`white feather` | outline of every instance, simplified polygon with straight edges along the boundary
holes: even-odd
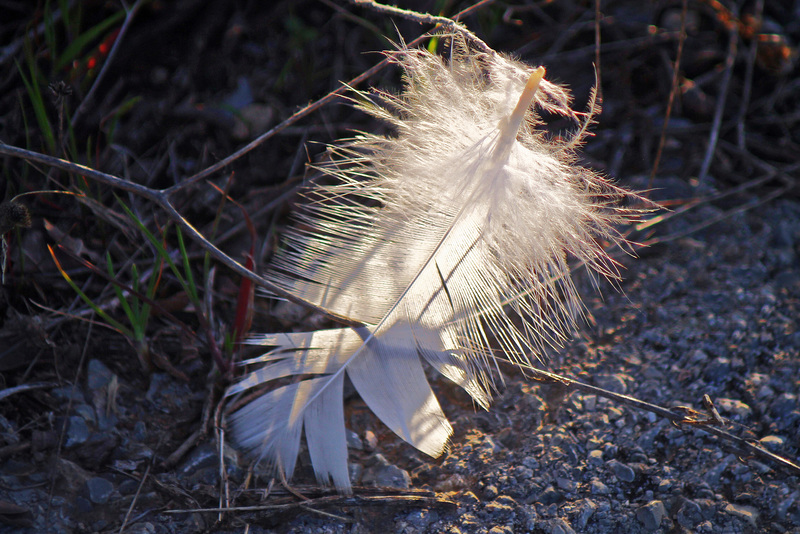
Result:
[[[331,480],[342,491],[351,491],[347,472],[342,399],[345,372],[367,404],[390,429],[419,449],[435,457],[443,451],[452,430],[425,377],[420,357],[466,390],[482,407],[488,407],[495,384],[496,355],[529,366],[547,346],[561,346],[581,306],[569,276],[568,254],[608,277],[616,272],[597,238],[616,239],[611,225],[624,217],[609,202],[622,194],[592,172],[572,164],[572,144],[552,142],[535,130],[536,118],[530,102],[550,111],[572,115],[565,91],[541,78],[543,71],[500,56],[474,53],[455,38],[449,62],[422,50],[402,50],[391,56],[405,68],[405,91],[398,96],[377,92],[375,103],[360,93],[360,107],[394,127],[393,137],[364,134],[331,151],[334,160],[321,169],[336,179],[334,184],[313,189],[295,227],[287,231],[284,247],[276,254],[267,276],[296,296],[367,325],[363,328],[263,336],[258,343],[276,348],[252,362],[265,364],[230,389],[231,394],[290,375],[300,380],[271,391],[233,414],[233,431],[245,448],[256,451],[291,476],[299,446],[300,429],[304,426],[314,468],[320,482]]]

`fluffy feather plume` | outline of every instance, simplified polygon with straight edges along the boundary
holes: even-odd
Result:
[[[228,390],[231,395],[283,378],[293,377],[231,414],[232,430],[241,445],[292,476],[303,428],[317,480],[350,492],[342,399],[345,373],[374,413],[401,438],[432,457],[442,453],[452,430],[425,377],[423,361],[465,389],[480,406],[488,408],[495,385],[498,358],[531,366],[547,346],[560,347],[582,308],[569,274],[568,257],[610,278],[617,273],[599,241],[618,241],[612,226],[626,217],[613,203],[625,194],[589,170],[574,165],[571,152],[579,140],[556,143],[537,131],[535,107],[574,117],[563,89],[543,79],[544,71],[496,54],[476,53],[454,37],[448,61],[425,51],[402,49],[390,56],[405,69],[405,90],[399,95],[357,93],[358,106],[394,127],[393,137],[364,134],[331,151],[333,161],[320,169],[335,179],[334,184],[314,188],[268,272],[269,278],[300,298],[364,323],[366,327],[267,335],[253,341],[273,349],[248,363],[261,365]]]

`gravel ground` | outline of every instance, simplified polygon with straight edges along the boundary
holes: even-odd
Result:
[[[262,491],[239,494],[247,463],[226,449],[226,466],[234,505],[283,504],[284,508],[228,513],[216,527],[216,513],[170,515],[164,510],[217,506],[218,452],[210,442],[198,446],[173,470],[156,470],[140,492],[126,532],[243,532],[244,521],[252,524],[249,532],[492,532],[596,533],[617,532],[800,532],[800,490],[797,473],[760,458],[741,456],[739,450],[695,427],[677,427],[655,415],[560,386],[534,383],[508,370],[506,389],[497,397],[491,412],[474,411],[463,393],[440,380],[435,385],[456,430],[449,452],[433,461],[391,436],[355,399],[349,407],[353,471],[363,484],[416,489],[410,492],[356,489],[356,497],[346,498],[308,486],[309,465],[301,461],[296,489],[314,500],[305,507],[263,475],[254,486],[275,488],[267,499]],[[551,362],[555,372],[666,407],[689,406],[702,410],[701,397],[708,393],[732,433],[759,441],[766,449],[796,461],[800,450],[800,330],[796,327],[800,297],[800,202],[780,199],[675,241],[642,250],[639,258],[626,258],[622,293],[606,288],[603,299],[587,299],[594,325]],[[150,432],[174,420],[192,419],[204,395],[164,373],[153,375],[146,390],[121,382],[99,359],[92,359],[78,389],[60,388],[50,391],[54,399],[73,399],[61,457],[50,466],[60,474],[50,499],[49,473],[38,470],[56,436],[34,435],[32,456],[7,460],[3,466],[0,499],[29,508],[32,528],[2,527],[1,532],[43,532],[48,517],[53,532],[106,531],[135,497],[142,472],[155,456]],[[718,209],[706,206],[664,225],[661,231],[672,232],[717,215]],[[112,388],[118,388],[116,413],[105,410]]]
[[[511,368],[504,369],[506,384],[488,413],[474,407],[465,393],[439,377],[432,384],[456,431],[449,450],[439,459],[428,458],[396,438],[353,396],[346,408],[355,496],[343,497],[314,485],[307,457],[302,456],[291,488],[311,501],[303,501],[265,473],[251,474],[246,459],[200,430],[221,390],[213,382],[206,346],[184,339],[163,321],[151,338],[172,363],[171,369],[144,374],[129,346],[111,334],[33,310],[29,300],[65,309],[75,298],[41,250],[55,235],[46,218],[91,250],[104,250],[94,235],[96,220],[66,201],[60,206],[33,204],[34,223],[20,246],[28,256],[28,271],[12,272],[0,292],[0,357],[5,386],[31,387],[0,400],[0,533],[124,532],[129,533],[341,533],[800,532],[800,487],[797,471],[749,454],[695,426],[677,426],[653,414],[557,384],[532,381]],[[735,196],[706,201],[684,212],[685,202],[669,202],[674,216],[633,237],[651,245],[618,259],[624,268],[618,290],[601,283],[602,299],[580,271],[575,274],[590,318],[573,342],[546,362],[554,373],[666,407],[688,406],[703,411],[702,397],[709,395],[729,431],[797,463],[800,454],[800,203],[797,187],[768,200],[778,189],[777,177]],[[367,24],[391,28],[384,17],[355,10],[359,22],[322,2],[276,2],[273,7],[182,0],[145,7],[115,61],[104,99],[85,121],[99,121],[130,92],[143,97],[121,121],[111,156],[83,162],[161,188],[218,160],[300,106],[374,64],[376,56],[363,53],[385,47]],[[713,117],[728,37],[709,3],[692,7],[687,16],[698,27],[690,33],[682,70],[686,75],[656,180],[647,183],[668,97],[676,38],[667,31],[648,41],[648,24],[675,30],[675,7],[621,1],[604,3],[604,114],[584,153],[585,163],[616,176],[629,189],[654,189],[654,199],[697,199],[733,188],[797,162],[796,133],[798,68],[795,63],[756,66],[747,121],[748,152],[736,151],[736,115],[744,85],[748,40],[740,45],[717,156],[703,182],[696,183]],[[521,1],[504,22],[502,7],[467,22],[492,46],[547,65],[549,75],[572,85],[579,101],[593,81],[593,11],[564,1],[536,7]],[[259,212],[272,185],[298,173],[305,147],[370,126],[345,106],[329,106],[234,165],[239,180],[230,191],[258,220],[259,235],[268,236],[276,216]],[[769,3],[766,20],[774,34],[800,40],[796,1]],[[1,140],[23,146],[21,138],[6,137],[23,123],[10,112],[19,98],[5,85],[7,96],[0,96]],[[182,207],[193,221],[213,219],[217,199],[202,192],[185,199]],[[257,325],[266,332],[292,321],[261,304]],[[238,283],[219,273],[217,302],[234,302]],[[236,512],[174,512],[216,508],[226,501]],[[417,35],[418,26],[398,21],[402,35]],[[398,81],[387,73],[371,82],[386,86]],[[223,244],[230,251],[248,240],[240,237]],[[138,155],[123,164],[117,153]]]
[[[350,525],[305,512],[288,521],[281,515],[280,524],[263,532],[488,532],[597,533],[620,532],[800,532],[800,490],[797,473],[759,458],[744,456],[734,447],[695,427],[678,427],[653,414],[624,406],[595,395],[565,392],[562,387],[535,384],[519,376],[508,376],[508,386],[488,413],[473,411],[466,403],[448,410],[457,432],[445,457],[432,461],[403,446],[389,452],[383,441],[358,467],[395,458],[385,469],[390,477],[398,467],[409,474],[412,487],[434,490],[436,497],[450,502],[368,512],[341,504],[328,510],[356,520]],[[624,260],[626,269],[620,293],[609,291],[589,305],[595,324],[552,363],[556,371],[591,384],[667,407],[688,406],[702,410],[702,395],[709,394],[730,431],[797,462],[800,451],[800,330],[796,327],[800,303],[800,204],[792,200],[780,200],[672,242],[641,251],[641,258]],[[661,228],[664,232],[679,232],[692,223],[702,223],[720,212],[709,206]],[[410,480],[396,476],[397,486]]]

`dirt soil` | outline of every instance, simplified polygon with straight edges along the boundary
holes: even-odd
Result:
[[[206,258],[196,242],[187,242],[186,255],[200,297],[194,300],[114,197],[115,193],[164,245],[186,279],[175,229],[165,212],[139,197],[69,172],[2,156],[0,220],[5,275],[0,294],[0,532],[253,533],[421,533],[800,532],[800,439],[800,196],[795,182],[800,168],[800,3],[788,0],[655,2],[621,1],[590,2],[493,2],[468,13],[462,21],[491,47],[547,68],[548,78],[570,85],[580,110],[599,72],[604,110],[580,159],[630,189],[645,190],[664,207],[646,228],[624,229],[640,244],[636,256],[618,256],[624,275],[617,288],[601,283],[599,294],[584,272],[574,275],[587,307],[587,320],[569,345],[547,362],[552,372],[702,419],[718,412],[725,430],[788,461],[767,457],[703,430],[707,422],[682,424],[562,383],[534,381],[504,367],[505,386],[488,412],[475,407],[464,392],[440,377],[431,382],[455,430],[448,452],[433,460],[387,431],[354,394],[345,405],[354,496],[317,487],[305,452],[289,488],[257,468],[224,437],[222,392],[232,373],[226,342],[235,326],[242,277]],[[0,8],[0,142],[62,158],[153,188],[171,187],[224,158],[307,105],[372,67],[401,38],[408,42],[430,28],[338,0],[204,2],[199,0],[139,1],[128,25],[117,2],[65,1],[47,3],[5,2]],[[252,245],[257,268],[266,264],[310,162],[321,159],[326,144],[360,130],[380,132],[386,128],[339,100],[313,110],[236,161],[172,197],[178,211],[225,252],[242,261]],[[106,252],[123,289],[158,278],[141,344],[118,332],[65,281],[64,273],[110,318],[131,327],[106,269]],[[256,297],[251,333],[318,327],[328,323],[293,307]],[[401,6],[451,16],[470,3],[419,0]],[[399,88],[400,72],[387,67],[360,86]],[[684,23],[686,30],[675,91],[672,78]],[[553,136],[568,125],[551,121]],[[239,204],[221,202],[220,189]],[[251,235],[242,211],[255,223]]]

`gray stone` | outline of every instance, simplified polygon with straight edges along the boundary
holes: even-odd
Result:
[[[756,528],[759,516],[759,512],[755,507],[735,504],[731,503],[724,507],[724,512],[732,516],[745,520],[751,528]]]
[[[714,401],[715,405],[722,414],[724,416],[741,421],[749,418],[752,414],[752,410],[750,406],[738,399],[718,398]]]
[[[599,466],[603,464],[603,452],[599,448],[594,450],[590,451],[588,458],[588,463],[592,466]]]
[[[796,395],[788,393],[782,393],[773,402],[770,410],[773,416],[777,419],[785,418],[798,407],[798,400]]]
[[[629,483],[634,481],[636,476],[635,472],[632,468],[627,465],[617,461],[613,460],[607,463],[617,479],[621,481]]]
[[[133,436],[135,440],[142,442],[146,441],[147,435],[147,429],[145,421],[137,421],[134,426],[133,432],[134,432]]]
[[[95,424],[95,413],[94,409],[90,406],[82,403],[77,405],[73,406],[73,410],[74,414],[80,416],[87,422],[91,424]]]
[[[526,457],[522,460],[522,465],[529,468],[533,470],[535,470],[539,469],[540,465],[539,461],[534,457],[530,456]]]
[[[527,480],[532,478],[534,474],[533,470],[525,466],[517,466],[513,469],[513,473],[516,479],[523,481]]]
[[[56,465],[56,475],[62,480],[64,485],[62,489],[69,494],[79,494],[85,484],[91,477],[89,473],[75,463],[61,457]]]
[[[785,521],[789,510],[800,498],[800,491],[794,491],[779,502],[775,510],[777,519],[781,521]]]
[[[547,534],[575,534],[575,530],[562,518],[555,518],[539,523],[538,526]]]
[[[709,357],[707,353],[700,349],[696,349],[691,353],[690,358],[690,363],[697,365],[698,364],[702,364],[708,361]]]
[[[602,448],[603,452],[603,458],[607,460],[614,458],[617,456],[619,450],[618,446],[612,443],[605,443]]]
[[[500,522],[504,523],[515,520],[515,509],[517,506],[516,502],[508,496],[501,495],[491,502],[487,503],[484,508],[483,511],[491,521],[496,523]]]
[[[86,481],[87,492],[90,501],[95,504],[105,504],[108,500],[114,489],[113,483],[101,477],[94,477]]]
[[[140,486],[141,485],[139,481],[132,479],[124,479],[118,484],[117,491],[122,495],[131,495],[138,491]]]
[[[540,519],[538,514],[533,506],[521,506],[517,509],[519,514],[518,523],[523,526],[525,532],[532,532],[536,529]]]
[[[577,490],[577,484],[574,480],[564,477],[556,477],[556,483],[558,488],[566,492],[573,492]]]
[[[661,480],[658,484],[658,492],[662,494],[667,494],[672,488],[675,484],[675,479],[666,478]]]
[[[729,359],[721,357],[714,359],[707,365],[703,374],[706,380],[713,383],[722,383],[731,375],[731,363]]]
[[[350,430],[346,430],[346,441],[348,449],[360,450],[364,449],[363,443],[361,439],[356,432]]]
[[[656,437],[659,435],[664,425],[662,424],[657,424],[655,426],[642,433],[637,441],[640,446],[643,450],[648,451],[652,451],[654,446]]]
[[[686,499],[681,505],[676,515],[678,523],[683,527],[689,529],[693,528],[703,520],[701,507],[693,501]]]
[[[181,474],[188,476],[204,468],[213,467],[218,465],[218,452],[213,445],[206,443],[194,448],[182,463],[179,469]]]
[[[350,480],[352,484],[356,484],[360,483],[364,470],[364,466],[359,463],[350,462],[352,463],[348,463],[348,473]]]
[[[592,495],[606,495],[610,493],[610,489],[602,482],[599,479],[595,478],[590,481],[590,491]]]
[[[428,525],[437,521],[439,517],[437,512],[426,509],[420,509],[412,512],[406,516],[406,521],[410,524],[417,528],[422,529]]]
[[[91,390],[96,390],[108,386],[114,380],[115,375],[101,360],[93,359],[89,361],[87,368],[87,387]]]
[[[503,450],[503,446],[499,443],[494,440],[492,436],[485,436],[478,448],[479,451],[484,452],[491,454],[495,454]]]
[[[470,491],[466,491],[460,496],[460,501],[468,505],[475,505],[481,501],[474,492]]]
[[[536,502],[538,502],[547,505],[561,502],[563,499],[563,495],[551,485],[549,486],[537,497]]]
[[[377,448],[378,440],[377,435],[371,430],[367,430],[364,434],[364,446],[365,450],[369,451],[373,451]]]
[[[704,477],[710,486],[715,487],[719,485],[722,474],[732,462],[736,461],[736,459],[733,455],[729,455],[724,458],[715,466],[708,471]]]
[[[85,420],[79,416],[70,416],[68,420],[68,428],[65,446],[67,448],[71,448],[84,443],[89,439],[90,432]]]
[[[616,406],[611,406],[606,410],[609,421],[614,422],[617,428],[621,428],[625,423],[624,417],[624,413],[622,409]]]
[[[481,526],[481,521],[475,514],[471,513],[465,513],[460,515],[460,523],[462,527],[464,527],[466,532],[476,532]]]
[[[771,466],[765,463],[755,460],[749,459],[747,465],[756,473],[760,475],[766,474],[772,470]]]
[[[152,523],[148,522],[140,522],[132,525],[125,529],[128,534],[156,534],[156,527]]]
[[[492,500],[499,495],[499,491],[496,485],[492,484],[488,484],[484,489],[483,493],[485,500]]]
[[[636,517],[643,526],[649,531],[654,531],[660,527],[662,520],[666,513],[666,510],[663,502],[659,500],[654,500],[639,508],[636,514]]]
[[[92,513],[93,509],[92,503],[84,497],[78,496],[75,500],[74,507],[76,511],[80,514],[88,514]]]
[[[694,497],[697,499],[701,499],[706,500],[714,498],[714,493],[707,482],[703,481],[696,486],[694,492]]]
[[[783,447],[786,440],[782,437],[773,435],[769,435],[764,437],[759,440],[760,445],[772,452],[779,452]]]
[[[577,505],[577,512],[575,520],[575,526],[582,530],[584,530],[589,521],[590,518],[594,515],[598,508],[597,504],[592,499],[584,499]]]
[[[362,482],[366,485],[372,485],[382,487],[393,487],[406,489],[411,486],[411,479],[409,473],[396,466],[389,463],[383,455],[379,454],[374,454],[371,458],[371,465],[365,469],[362,478]]]

